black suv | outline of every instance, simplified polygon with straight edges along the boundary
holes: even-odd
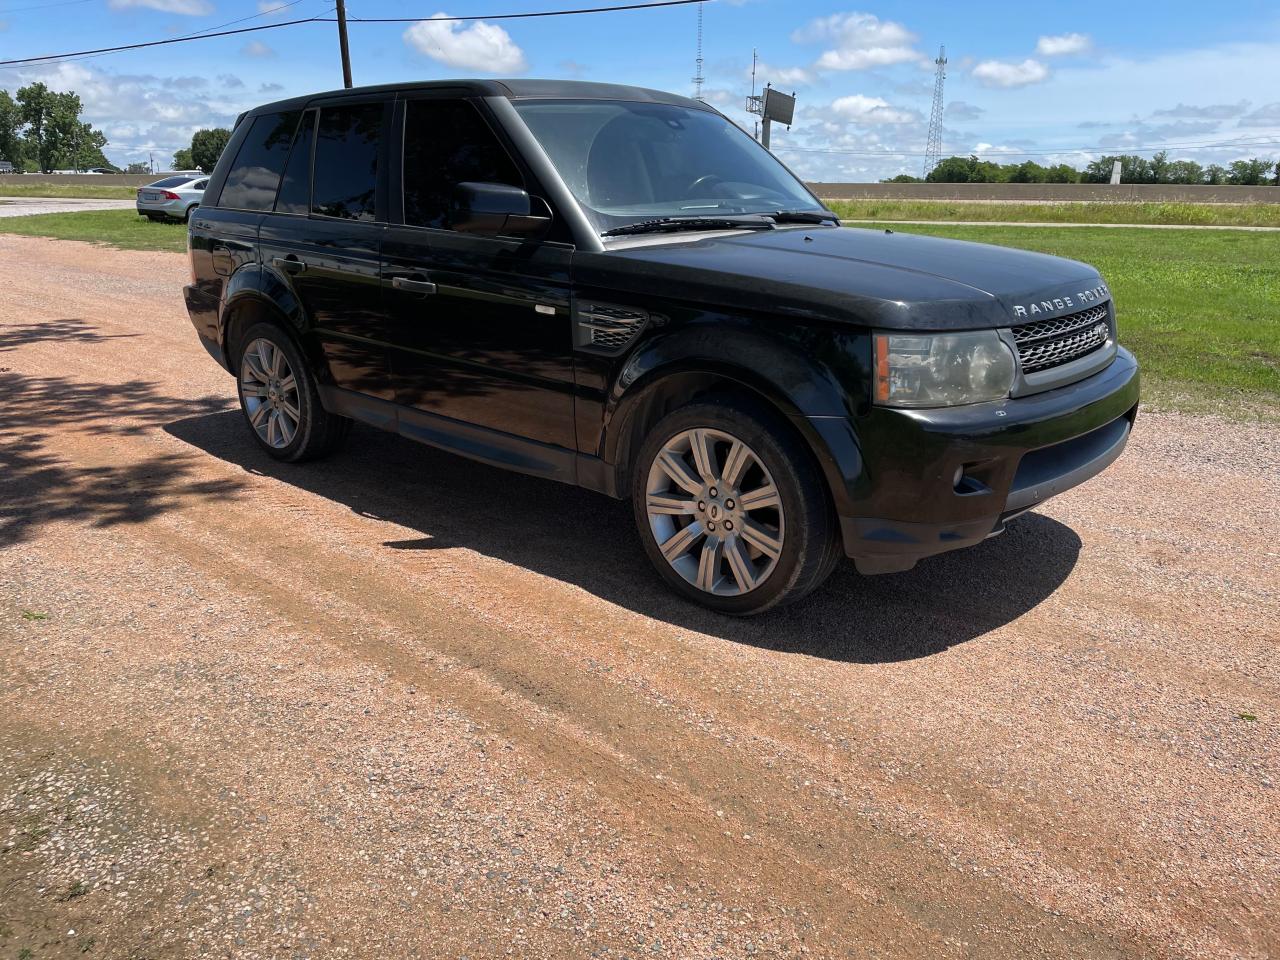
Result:
[[[907,570],[923,557],[979,542],[1034,505],[1100,472],[1122,452],[1138,409],[1138,364],[1117,342],[1111,294],[1095,269],[1081,263],[997,247],[845,227],[777,159],[706,103],[651,90],[592,83],[519,80],[435,82],[346,90],[273,103],[241,116],[189,228],[193,283],[184,290],[191,319],[211,356],[237,377],[242,409],[253,436],[273,456],[294,462],[329,452],[356,419],[491,464],[631,499],[641,538],[659,574],[682,595],[728,614],[751,614],[811,592],[846,554],[864,574]]]

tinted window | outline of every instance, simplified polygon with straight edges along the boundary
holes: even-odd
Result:
[[[187,183],[192,179],[187,176],[176,176],[163,179],[148,185],[155,188],[173,188]]]
[[[219,206],[246,210],[270,210],[274,202],[277,188],[300,112],[292,111],[285,113],[264,114],[256,118],[237,155],[219,199]]]
[[[524,187],[523,180],[513,161],[474,105],[465,101],[420,100],[408,102],[405,124],[404,193],[405,223],[449,229],[449,209],[454,187],[461,182],[492,182]]]
[[[312,211],[319,215],[357,220],[374,220],[379,148],[382,136],[383,104],[375,103],[326,108],[320,111],[315,153]]]
[[[208,183],[208,179],[198,181],[192,185],[191,190],[206,190]]]
[[[310,202],[311,170],[311,159],[315,120],[315,111],[308,111],[299,126],[280,186],[275,208],[277,212],[304,214],[308,213]]]

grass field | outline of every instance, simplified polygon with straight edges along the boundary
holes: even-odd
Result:
[[[1280,203],[1270,204],[1124,203],[1120,202],[1027,204],[1021,203],[980,203],[916,200],[869,200],[865,201],[830,201],[828,206],[844,219],[882,221],[920,220],[1072,223],[1120,223],[1185,225],[1280,226]]]
[[[186,252],[186,224],[179,221],[154,222],[138,215],[133,210],[105,210],[0,218],[0,233],[7,233],[100,243],[126,249]]]
[[[138,188],[127,186],[76,184],[54,184],[43,182],[27,184],[0,184],[0,201],[5,197],[39,197],[62,198],[112,199],[134,199]]]
[[[1068,229],[913,225],[892,227],[897,231],[949,237],[1028,249],[1090,262],[1100,270],[1114,294],[1121,342],[1135,352],[1144,367],[1144,399],[1152,406],[1195,412],[1214,412],[1237,418],[1280,419],[1280,234],[1227,231],[1140,230],[1072,228]]]
[[[1098,267],[1115,294],[1122,342],[1136,352],[1144,367],[1144,395],[1151,405],[1194,412],[1216,412],[1236,418],[1280,418],[1280,233],[1068,228],[1063,229],[949,225],[935,226],[894,226],[897,231],[943,236],[1024,248],[1086,261]],[[96,211],[0,219],[0,232],[104,243],[127,249],[185,251],[186,228],[182,223],[152,223],[129,211]]]

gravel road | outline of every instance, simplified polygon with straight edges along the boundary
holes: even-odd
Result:
[[[647,570],[625,506],[565,486],[508,475],[359,427],[345,452],[319,465],[281,466],[254,449],[233,406],[233,384],[199,348],[182,307],[183,257],[0,235],[0,956],[63,957],[490,957],[1265,958],[1280,952],[1280,429],[1143,414],[1128,454],[1102,477],[1022,519],[1004,536],[896,576],[863,579],[844,568],[809,602],[748,623],[726,620],[674,600]]]

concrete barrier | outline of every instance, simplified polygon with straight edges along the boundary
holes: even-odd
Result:
[[[0,186],[9,186],[13,185],[30,186],[35,184],[60,185],[130,186],[135,187],[146,185],[164,177],[166,173],[150,174],[104,174],[100,175],[88,174],[12,174],[0,175]]]
[[[1163,184],[1051,184],[931,183],[909,184],[879,183],[828,183],[814,182],[807,185],[823,200],[930,200],[988,202],[1168,202],[1249,204],[1256,203],[1280,203],[1280,186],[1219,186]]]

